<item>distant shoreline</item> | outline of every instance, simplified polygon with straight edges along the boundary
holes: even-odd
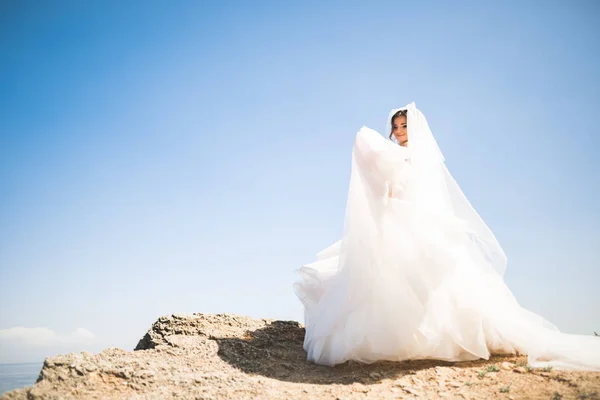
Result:
[[[44,365],[44,361],[40,361],[36,362],[4,363],[0,363],[0,397],[6,392],[31,386],[35,384]]]
[[[0,366],[21,365],[27,365],[38,364],[42,364],[43,366],[44,360],[41,361],[33,362],[26,362],[8,363],[0,363]]]

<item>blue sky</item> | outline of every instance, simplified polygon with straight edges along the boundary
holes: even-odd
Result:
[[[382,132],[389,110],[414,101],[427,117],[456,180],[499,239],[509,259],[506,281],[522,305],[554,322],[563,331],[588,334],[600,328],[600,300],[596,292],[600,261],[600,175],[598,111],[600,107],[600,7],[593,1],[421,2],[126,2],[11,2],[0,5],[0,362],[38,361],[54,353],[116,346],[131,349],[158,316],[178,312],[227,312],[262,317],[302,320],[302,309],[292,290],[295,268],[314,260],[314,254],[336,240],[341,234],[354,135],[363,124]]]

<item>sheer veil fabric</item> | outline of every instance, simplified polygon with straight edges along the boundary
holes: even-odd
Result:
[[[388,119],[398,110],[407,109],[409,147],[401,147],[367,127],[362,127],[356,136],[352,153],[351,175],[342,238],[317,254],[315,261],[298,269],[300,278],[293,286],[304,306],[306,332],[304,344],[308,359],[318,364],[333,365],[350,360],[369,362],[384,360],[432,359],[459,361],[487,358],[492,354],[527,353],[531,366],[564,369],[600,370],[600,337],[565,334],[543,318],[521,307],[504,282],[503,275],[506,265],[506,256],[492,232],[474,209],[446,167],[443,156],[423,114],[411,103],[400,109],[392,110]]]

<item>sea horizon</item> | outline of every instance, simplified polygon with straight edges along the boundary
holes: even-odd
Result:
[[[12,390],[34,385],[43,366],[44,361],[38,362],[30,362],[8,363],[0,363],[0,395]]]

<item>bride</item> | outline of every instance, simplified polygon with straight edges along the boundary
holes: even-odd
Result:
[[[304,344],[308,359],[318,364],[333,365],[351,360],[369,363],[379,360],[435,359],[453,361],[488,359],[491,354],[527,353],[530,366],[565,369],[600,370],[600,338],[560,333],[551,323],[521,307],[502,280],[507,258],[494,235],[473,208],[445,166],[443,156],[422,113],[412,103],[391,112],[388,119],[389,139],[396,139],[397,144],[365,126],[358,132],[353,146],[351,175],[342,239],[317,254],[316,261],[299,269],[300,279],[293,287],[304,306],[306,332]]]

